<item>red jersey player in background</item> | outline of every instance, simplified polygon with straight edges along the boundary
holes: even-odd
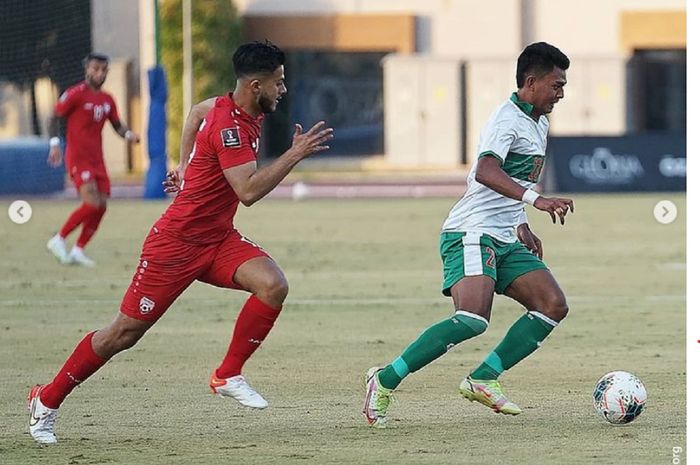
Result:
[[[183,147],[189,147],[197,130],[193,151],[181,161],[180,170],[171,173],[171,185],[177,184],[178,193],[171,205],[151,229],[144,243],[139,264],[115,320],[106,327],[85,336],[50,383],[32,388],[29,395],[30,433],[37,442],[46,444],[55,443],[54,425],[59,407],[67,395],[79,384],[92,375],[114,355],[133,346],[164,313],[179,295],[195,280],[226,288],[244,290],[251,294],[238,315],[230,344],[222,362],[211,376],[210,386],[213,393],[233,398],[247,407],[266,408],[268,402],[248,384],[241,373],[244,364],[267,336],[279,314],[288,292],[288,284],[282,271],[263,249],[240,234],[232,224],[239,203],[250,206],[265,196],[304,158],[329,148],[326,144],[332,137],[332,129],[319,122],[304,134],[300,125],[296,125],[291,147],[273,162],[260,168],[256,163],[261,122],[265,113],[273,112],[287,90],[284,81],[284,53],[273,44],[256,42],[241,45],[232,58],[237,79],[235,91],[225,96],[205,101],[193,108],[183,130]],[[184,169],[184,181],[179,179]]]
[[[85,80],[69,88],[61,95],[49,120],[50,149],[48,161],[51,166],[56,167],[60,165],[62,158],[59,137],[58,118],[66,118],[66,169],[77,189],[82,203],[69,217],[58,233],[48,241],[47,247],[62,264],[79,264],[85,266],[94,266],[95,262],[84,254],[83,249],[95,233],[106,210],[107,199],[110,194],[110,183],[105,166],[102,150],[102,128],[108,118],[117,133],[130,142],[139,142],[139,137],[127,128],[120,119],[116,105],[111,95],[101,90],[108,73],[109,58],[104,55],[92,53],[84,59],[85,71]],[[82,230],[70,254],[66,250],[65,238],[82,223]]]

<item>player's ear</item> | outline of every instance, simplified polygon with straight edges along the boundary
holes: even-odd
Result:
[[[537,78],[534,74],[531,74],[527,76],[525,80],[525,87],[528,88],[532,88],[534,85]]]
[[[248,85],[255,95],[259,95],[261,91],[261,80],[259,79],[254,79],[250,80]]]

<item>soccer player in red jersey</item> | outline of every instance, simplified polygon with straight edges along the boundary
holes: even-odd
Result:
[[[300,125],[296,125],[291,147],[273,162],[260,168],[256,163],[261,122],[265,113],[273,112],[287,90],[284,81],[284,53],[273,44],[256,42],[241,45],[232,58],[237,79],[235,92],[196,105],[187,120],[183,132],[184,148],[197,130],[193,151],[181,161],[180,169],[170,173],[171,182],[167,187],[175,186],[178,193],[173,202],[151,229],[144,243],[140,260],[132,281],[126,292],[116,319],[108,326],[85,336],[50,383],[32,388],[29,395],[30,433],[37,442],[48,444],[56,442],[54,427],[59,405],[75,387],[92,375],[114,355],[133,346],[191,283],[197,280],[220,287],[243,290],[251,294],[238,315],[230,344],[222,362],[211,376],[210,387],[215,394],[231,397],[247,407],[266,408],[268,402],[249,385],[241,374],[243,366],[267,336],[280,312],[288,291],[287,281],[282,271],[263,249],[240,234],[232,224],[239,203],[250,206],[265,196],[304,158],[327,149],[333,130],[320,121],[304,134]]]
[[[95,233],[106,210],[107,200],[110,194],[110,183],[105,166],[102,150],[102,128],[108,118],[117,133],[130,142],[139,143],[139,137],[120,120],[117,108],[112,96],[101,90],[108,73],[109,58],[104,55],[92,53],[84,59],[85,71],[85,80],[67,89],[60,97],[49,121],[50,149],[48,160],[50,165],[56,167],[60,165],[62,156],[58,134],[58,118],[66,118],[66,169],[79,193],[82,203],[69,217],[58,233],[48,241],[47,247],[62,264],[76,263],[85,266],[94,266],[95,262],[84,254],[83,249]],[[72,250],[68,253],[65,243],[65,238],[82,223],[82,230]]]

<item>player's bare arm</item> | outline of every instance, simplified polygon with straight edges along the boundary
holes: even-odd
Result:
[[[476,174],[476,180],[480,183],[500,194],[515,200],[527,200],[523,198],[528,190],[512,180],[502,168],[501,163],[497,158],[490,156],[486,156],[479,159]],[[561,224],[565,224],[565,217],[569,210],[573,213],[574,209],[574,203],[572,199],[553,197],[550,198],[539,195],[534,201],[533,206],[539,210],[548,212],[554,224],[558,215]]]
[[[309,131],[302,133],[302,125],[296,124],[291,147],[273,162],[259,169],[256,162],[252,161],[245,164],[227,169],[223,171],[226,178],[240,200],[244,205],[249,206],[261,199],[282,181],[295,165],[305,158],[319,152],[328,150],[329,146],[325,145],[333,136],[333,128],[324,128],[325,122],[317,122]]]
[[[59,132],[59,117],[53,112],[48,119],[48,131],[50,139],[49,142],[50,148],[47,163],[53,167],[57,167],[61,164],[62,158],[62,153],[60,145]]]
[[[140,137],[135,133],[128,128],[123,122],[119,121],[118,124],[112,123],[114,129],[120,136],[126,140],[131,143],[140,143]]]
[[[184,123],[180,147],[180,152],[179,165],[174,169],[167,172],[166,179],[163,183],[165,192],[174,193],[179,191],[182,179],[192,153],[198,129],[207,113],[212,109],[216,101],[216,96],[193,105]]]

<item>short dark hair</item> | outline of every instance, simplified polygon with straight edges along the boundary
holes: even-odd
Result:
[[[87,66],[90,61],[95,60],[103,62],[109,63],[109,57],[105,54],[93,52],[91,52],[82,60],[83,66]]]
[[[238,78],[260,73],[272,73],[278,68],[284,64],[285,58],[285,53],[267,39],[264,43],[257,41],[244,44],[238,47],[232,58],[234,73]]]
[[[555,66],[563,70],[568,70],[570,63],[569,58],[556,47],[545,42],[539,42],[528,45],[521,53],[517,61],[516,82],[518,88],[522,88],[525,83],[525,79],[528,74],[533,74],[540,76],[551,72]]]

